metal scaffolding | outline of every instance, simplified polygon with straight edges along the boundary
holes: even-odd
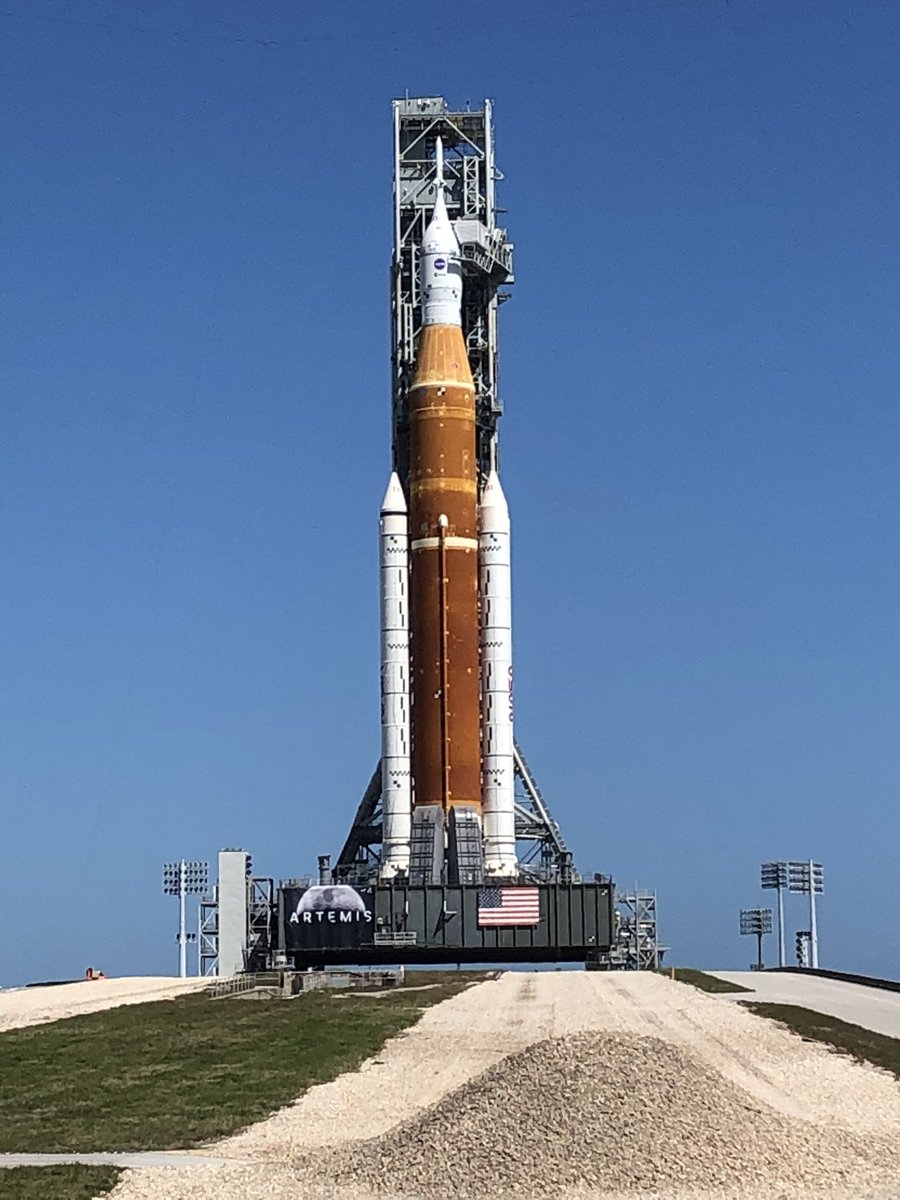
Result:
[[[241,932],[242,945],[240,955],[245,970],[253,971],[264,970],[269,966],[274,942],[275,888],[273,879],[268,877],[254,877],[248,874],[246,878],[246,932]],[[203,976],[219,976],[220,926],[220,886],[216,884],[209,895],[202,896],[200,903],[199,953],[199,973]],[[247,855],[248,868],[251,860]]]
[[[451,111],[442,97],[405,98],[393,102],[394,136],[394,244],[391,277],[392,344],[392,436],[394,467],[407,491],[409,463],[408,394],[420,324],[418,252],[436,197],[435,139],[440,135],[444,146],[445,197],[461,248],[463,275],[463,332],[476,390],[478,463],[482,482],[490,469],[491,449],[502,408],[498,390],[498,306],[508,295],[500,289],[513,283],[511,243],[496,221],[495,183],[501,177],[495,165],[492,108],[489,99],[479,111]]]
[[[616,960],[613,964],[621,969],[640,970],[656,970],[660,965],[666,948],[659,943],[657,917],[657,898],[655,892],[643,892],[636,888],[633,892],[618,892],[616,898],[619,921],[618,935],[615,948],[611,956]]]
[[[248,930],[246,962],[248,971],[264,970],[271,965],[270,961],[274,939],[273,921],[275,912],[275,891],[274,880],[269,877],[253,877],[248,880]]]
[[[214,886],[211,893],[202,897],[200,903],[199,944],[199,971],[201,976],[217,976],[219,949],[218,940],[218,887]]]

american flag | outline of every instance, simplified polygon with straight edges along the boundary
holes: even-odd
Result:
[[[540,919],[540,892],[537,886],[486,887],[480,891],[478,899],[477,918],[479,927],[494,926],[532,926],[538,924]]]

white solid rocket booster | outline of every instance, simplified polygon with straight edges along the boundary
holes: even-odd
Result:
[[[409,701],[410,690],[409,563],[407,505],[398,475],[394,471],[390,478],[380,514],[381,736],[382,802],[383,825],[381,877],[390,878],[409,869],[411,820],[410,710]]]
[[[513,700],[512,681],[510,517],[507,504],[496,470],[492,469],[483,489],[479,510],[479,552],[481,607],[483,783],[483,825],[485,872],[489,877],[514,877],[518,871],[515,840]]]

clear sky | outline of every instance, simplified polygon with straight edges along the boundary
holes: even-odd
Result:
[[[683,964],[746,966],[754,947],[737,936],[738,908],[770,901],[757,887],[761,858],[817,856],[826,866],[820,918],[822,965],[895,975],[900,689],[898,212],[900,208],[900,6],[893,0],[659,0],[428,4],[215,0],[4,0],[0,22],[0,852],[0,983],[73,975],[89,964],[117,973],[174,970],[176,903],[160,895],[163,860],[246,846],[258,872],[283,877],[310,871],[319,851],[338,851],[378,755],[377,512],[389,470],[388,272],[391,231],[391,98],[442,93],[453,105],[495,99],[502,202],[517,252],[514,297],[502,310],[503,482],[512,508],[518,736],[581,867],[658,889],[664,935]],[[806,927],[802,902],[791,899],[788,929]]]

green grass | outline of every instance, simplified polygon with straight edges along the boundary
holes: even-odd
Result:
[[[0,1169],[0,1200],[90,1200],[111,1190],[117,1182],[119,1171],[112,1167],[63,1165],[57,1166]]]
[[[502,972],[498,971],[457,969],[453,966],[446,969],[409,968],[405,971],[404,980],[402,987],[419,987],[445,984],[456,981],[465,984],[472,984],[495,978]]]
[[[900,1080],[900,1040],[848,1023],[836,1018],[797,1006],[757,1002],[741,1002],[756,1014],[778,1022],[807,1040],[822,1042],[861,1061],[867,1062],[891,1072]]]
[[[733,993],[750,992],[751,990],[740,985],[729,982],[692,968],[681,968],[675,967],[674,972],[676,980],[693,986],[701,990],[712,993]],[[672,968],[661,968],[660,973],[667,976],[671,975]]]
[[[202,995],[109,1010],[0,1034],[0,1152],[38,1152],[147,1150],[188,1147],[228,1135],[284,1106],[310,1087],[357,1067],[389,1038],[416,1021],[423,1009],[467,987],[472,978],[449,976],[427,991],[397,991],[380,998],[320,992],[289,1001],[210,999]]]

